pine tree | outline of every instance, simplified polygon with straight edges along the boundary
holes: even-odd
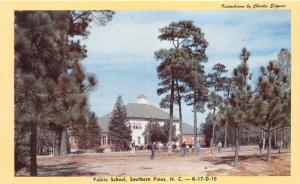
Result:
[[[228,101],[231,90],[232,78],[228,77],[224,77],[224,82],[223,86],[224,94],[223,102],[221,103],[226,104],[230,103]],[[224,147],[226,148],[228,144],[226,143],[228,143],[227,138],[228,140],[228,129],[231,127],[228,127],[229,122],[227,121],[225,121],[224,126],[225,126],[224,139]]]
[[[226,77],[221,76],[228,71],[225,66],[225,65],[218,63],[216,64],[215,64],[213,68],[212,67],[213,73],[209,73],[207,77],[208,77],[208,84],[212,89],[212,90],[209,95],[208,99],[208,103],[207,105],[208,109],[213,110],[213,114],[214,118],[213,126],[212,137],[210,142],[211,148],[215,141],[214,142],[215,135],[215,131],[216,117],[215,119],[217,107],[219,106],[222,101],[222,96],[217,93],[221,91],[224,89],[224,85]]]
[[[37,175],[36,157],[37,151],[37,136],[38,124],[49,121],[50,114],[51,114],[49,106],[50,102],[48,95],[51,91],[49,87],[58,76],[56,72],[61,71],[63,64],[60,57],[59,49],[63,49],[57,42],[60,36],[57,32],[62,32],[66,31],[65,27],[56,27],[55,20],[59,21],[49,13],[43,12],[16,12],[15,17],[15,72],[15,88],[16,122],[17,126],[22,126],[30,123],[30,169],[32,177]],[[60,21],[65,21],[65,19],[61,19]],[[53,55],[57,55],[57,57],[53,57]]]
[[[290,92],[291,88],[291,54],[289,50],[285,48],[282,48],[278,54],[278,56],[277,60],[274,61],[274,63],[279,65],[280,68],[282,68],[282,74],[288,77],[288,82],[281,87]],[[285,145],[288,143],[284,140],[286,139],[290,139],[290,124],[286,124],[288,125],[281,128],[280,139],[279,153],[280,153],[283,146],[284,145]],[[288,134],[285,133],[288,132]]]
[[[19,11],[15,13],[15,103],[16,127],[29,126],[30,144],[30,169],[32,177],[37,175],[36,155],[37,153],[37,141],[38,125],[46,123],[50,123],[56,132],[58,132],[57,146],[57,150],[66,154],[66,144],[61,144],[67,142],[66,133],[66,127],[77,124],[77,120],[82,119],[86,110],[86,98],[84,94],[95,85],[95,81],[93,77],[84,75],[79,63],[86,55],[86,49],[81,45],[79,41],[70,41],[69,37],[78,36],[86,36],[88,33],[87,29],[88,23],[92,21],[92,11]],[[111,11],[104,11],[105,13],[100,12],[101,15],[112,15]],[[16,137],[16,142],[18,142],[19,137]]]
[[[56,135],[57,139],[56,143],[55,155],[66,155],[67,151],[67,144],[66,129],[70,127],[76,129],[86,126],[87,121],[85,119],[88,113],[87,104],[87,99],[86,95],[96,84],[96,78],[92,75],[87,75],[83,70],[80,61],[86,57],[86,53],[87,51],[84,45],[81,44],[79,40],[75,41],[68,41],[68,46],[66,52],[68,57],[70,62],[60,79],[58,90],[60,90],[60,95],[62,95],[62,98],[57,98],[58,102],[62,107],[57,108],[62,108],[64,112],[63,115],[59,115],[57,122],[61,122],[58,124],[56,124]],[[105,25],[109,21],[110,21],[114,13],[111,11],[72,11],[68,12],[69,22],[68,37],[72,37],[77,36],[87,37],[89,33],[87,29],[89,25],[92,21],[98,23],[98,25]]]
[[[181,59],[182,63],[183,62],[185,61],[180,58],[185,57],[186,57],[185,52],[181,49],[171,49],[167,50],[165,49],[161,49],[155,53],[155,56],[157,60],[163,60],[157,68],[158,78],[162,81],[159,83],[160,87],[157,91],[158,95],[161,95],[167,93],[171,93],[169,94],[170,98],[166,101],[169,101],[170,118],[169,119],[169,135],[168,137],[169,145],[171,145],[173,134],[172,136],[173,118],[173,113],[174,109],[173,108],[175,101],[175,89],[178,83],[176,83],[176,75],[181,68],[181,66],[180,65],[176,65],[176,62]],[[179,95],[178,97],[177,96],[178,100],[180,99]],[[166,99],[167,95],[166,97],[163,99]]]
[[[88,118],[88,129],[89,141],[92,148],[96,148],[101,145],[101,129],[97,123],[98,119],[95,113],[94,112],[90,112]]]
[[[197,142],[197,133],[198,135],[197,128],[197,113],[200,112],[204,112],[205,110],[205,103],[207,102],[208,98],[208,88],[206,78],[206,76],[204,72],[204,68],[200,64],[198,69],[194,68],[186,78],[185,81],[187,85],[187,91],[184,97],[185,101],[188,105],[192,105],[193,106],[194,124],[194,143],[196,146]]]
[[[127,124],[128,119],[127,118],[127,114],[125,105],[123,104],[122,97],[120,96],[118,96],[117,100],[114,107],[112,114],[112,117],[109,126],[109,136],[113,144],[117,146],[120,150],[128,147],[132,139],[131,134],[131,130]]]
[[[206,117],[205,121],[202,125],[201,130],[205,136],[205,145],[210,145],[210,141],[212,137],[213,123],[214,119],[212,118],[214,118],[212,113],[210,111]]]
[[[202,33],[201,29],[195,26],[192,21],[181,21],[177,22],[173,22],[164,28],[160,29],[161,35],[159,35],[159,39],[171,42],[174,48],[168,49],[162,49],[154,53],[156,58],[156,59],[162,61],[157,70],[158,76],[161,81],[160,86],[158,90],[158,95],[169,93],[169,107],[170,111],[169,128],[171,133],[171,131],[173,124],[173,105],[176,99],[179,108],[180,132],[182,132],[182,112],[181,107],[182,93],[185,93],[185,89],[183,84],[186,76],[191,69],[186,69],[192,65],[188,63],[194,61],[192,60],[197,60],[199,64],[207,59],[205,53],[206,48],[208,44],[204,38],[204,34]],[[172,140],[172,136],[170,133],[169,137],[169,144]],[[180,140],[182,143],[182,134]],[[167,98],[163,98],[165,102]]]
[[[97,123],[98,119],[95,113],[93,112],[89,112],[84,119],[81,120],[85,126],[78,127],[76,128],[72,128],[72,134],[76,135],[78,138],[78,147],[81,149],[92,149],[93,151],[101,145],[101,129]]]
[[[228,122],[230,126],[235,129],[235,155],[234,164],[236,167],[239,161],[238,155],[239,153],[240,135],[240,128],[246,124],[250,121],[252,117],[252,112],[248,109],[251,109],[252,101],[251,103],[253,93],[251,90],[251,86],[248,84],[251,79],[251,76],[249,72],[248,62],[250,54],[246,48],[243,48],[241,54],[240,53],[241,64],[236,67],[233,72],[231,90],[230,95],[228,99],[228,103],[223,104],[219,106],[219,112],[217,118],[222,122]]]
[[[49,123],[40,123],[39,125],[38,123],[37,140],[37,146],[38,154],[43,155],[48,153],[47,150],[50,147],[54,147],[54,144],[55,134],[51,129],[51,127]]]
[[[261,73],[258,80],[258,92],[255,98],[253,109],[253,115],[255,118],[253,122],[255,125],[259,125],[268,135],[268,143],[267,160],[270,161],[271,159],[271,146],[272,132],[276,131],[277,129],[282,128],[290,124],[290,89],[288,88],[282,88],[288,84],[288,76],[283,73],[284,68],[278,65],[271,61],[267,67],[261,67]]]

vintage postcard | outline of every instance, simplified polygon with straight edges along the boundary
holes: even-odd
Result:
[[[0,184],[47,183],[222,183],[297,183],[299,168],[298,122],[299,118],[297,111],[300,91],[298,86],[300,50],[300,1],[172,1],[95,1],[91,2],[77,1],[48,2],[44,1],[0,1],[0,122]]]

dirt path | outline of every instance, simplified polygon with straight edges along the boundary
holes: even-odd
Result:
[[[170,157],[166,152],[158,151],[155,160],[150,160],[150,151],[139,151],[132,154],[130,152],[108,153],[101,154],[97,153],[74,155],[69,155],[66,157],[54,157],[46,156],[38,157],[38,175],[41,176],[102,176],[200,176],[211,175],[216,176],[225,175],[229,175],[233,176],[238,175],[265,175],[290,175],[290,153],[277,154],[275,150],[271,162],[265,161],[265,155],[259,155],[257,149],[252,147],[246,147],[241,150],[240,157],[240,164],[237,168],[233,167],[233,158],[234,152],[230,149],[224,150],[220,153],[216,153],[215,159],[210,158],[210,149],[202,149],[200,156],[193,153],[190,153],[183,158],[179,153],[173,153]]]

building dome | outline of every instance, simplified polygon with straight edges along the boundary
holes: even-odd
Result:
[[[141,96],[140,94],[137,98],[137,103],[142,104],[148,104],[148,100],[146,96],[141,94]]]

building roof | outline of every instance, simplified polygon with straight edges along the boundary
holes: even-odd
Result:
[[[169,119],[169,113],[166,112],[155,106],[150,104],[130,103],[125,106],[126,107],[127,115],[128,118],[141,119],[147,119],[162,120],[164,121]],[[98,123],[101,128],[103,132],[108,132],[109,128],[109,123],[111,119],[112,113],[109,113],[99,118]],[[174,117],[175,122],[180,120],[176,117]]]
[[[189,135],[194,134],[194,127],[191,125],[183,122],[182,125],[182,134],[185,135]]]

